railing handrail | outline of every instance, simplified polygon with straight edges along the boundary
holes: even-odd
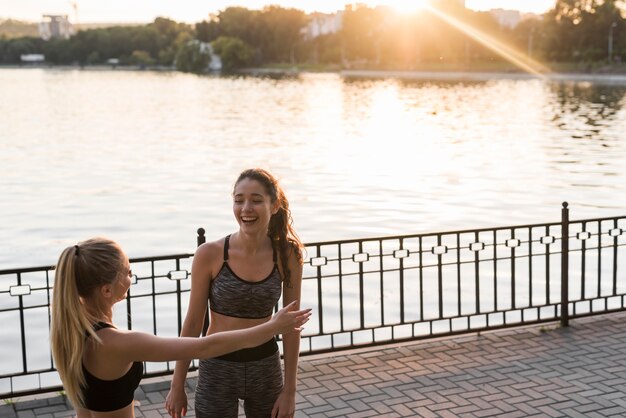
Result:
[[[560,222],[526,224],[490,227],[484,227],[473,229],[451,230],[436,232],[432,231],[414,234],[394,235],[376,236],[361,238],[349,238],[337,240],[319,241],[308,242],[303,244],[306,248],[320,245],[339,244],[345,244],[383,240],[406,239],[424,237],[435,237],[441,235],[463,234],[467,233],[497,231],[504,231],[514,229],[535,228],[545,226],[555,226],[560,225]],[[194,256],[194,253],[176,253],[154,256],[144,256],[129,258],[130,262],[154,261],[171,259],[175,257],[182,258],[189,258]],[[5,269],[0,269],[0,275],[5,274],[9,274],[31,272],[46,270],[54,270],[56,265],[43,265],[32,267],[20,267]],[[571,223],[593,222],[615,220],[623,219],[626,215],[622,216],[617,216],[601,218],[588,218],[568,221]]]
[[[521,325],[558,321],[565,327],[570,319],[626,309],[626,276],[616,274],[626,262],[625,241],[626,216],[569,220],[569,208],[564,203],[560,222],[540,223],[313,242],[304,244],[308,252],[303,273],[303,303],[316,308],[316,320],[312,320],[302,336],[302,355],[333,351]],[[13,284],[0,291],[0,315],[19,314],[22,354],[22,370],[0,375],[0,398],[57,390],[61,387],[41,385],[41,375],[55,373],[51,360],[48,367],[30,367],[27,360],[25,312],[47,311],[48,319],[53,265],[0,270],[0,277],[13,276]],[[126,303],[128,328],[132,329],[131,303],[152,305],[152,332],[157,333],[156,308],[159,298],[174,297],[178,334],[182,326],[182,294],[189,291],[189,263],[193,253],[130,258],[134,271],[139,272]],[[14,389],[14,378],[34,376],[39,379],[38,389]],[[168,362],[166,370],[145,371],[145,377],[172,373]],[[198,246],[205,241],[204,229],[199,228],[196,237]],[[4,394],[2,383],[8,379],[11,389]],[[26,299],[33,292],[48,297]],[[40,272],[45,273],[45,282],[40,281]],[[385,286],[391,280],[394,286]]]

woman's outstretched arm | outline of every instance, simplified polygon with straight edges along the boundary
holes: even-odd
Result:
[[[309,310],[295,310],[297,305],[294,301],[274,315],[269,321],[251,328],[220,332],[201,338],[179,337],[160,337],[147,333],[113,329],[108,329],[103,332],[103,341],[107,351],[118,358],[130,361],[145,361],[158,362],[176,360],[187,360],[197,358],[209,358],[218,356],[241,349],[254,347],[261,344],[277,334],[299,331],[310,315]]]

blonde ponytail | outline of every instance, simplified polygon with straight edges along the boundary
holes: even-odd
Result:
[[[119,274],[123,271],[124,259],[122,251],[115,242],[102,238],[95,238],[67,248],[61,254],[56,267],[55,279],[51,310],[51,326],[50,337],[52,354],[66,393],[72,403],[77,407],[84,407],[84,400],[81,388],[86,385],[82,367],[82,359],[88,336],[92,337],[94,341],[101,342],[92,326],[98,319],[86,309],[85,302],[99,286],[112,283],[119,278]]]

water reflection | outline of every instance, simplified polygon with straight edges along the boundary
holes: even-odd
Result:
[[[576,197],[569,200],[575,205],[591,209],[594,215],[599,215],[598,209],[617,211],[624,207],[623,202],[615,197],[623,191],[624,166],[626,155],[626,146],[623,135],[625,115],[624,104],[626,93],[626,87],[613,85],[597,85],[585,82],[549,83],[549,96],[546,108],[550,110],[549,124],[556,130],[547,130],[549,140],[544,145],[545,152],[551,162],[551,171],[553,175],[562,179],[562,188],[577,192],[569,194]]]
[[[176,73],[34,70],[1,70],[0,131],[0,189],[9,199],[0,199],[0,235],[12,238],[0,243],[0,267],[53,263],[60,249],[90,234],[109,235],[122,243],[131,256],[193,251],[195,229],[205,226],[211,237],[229,233],[235,227],[230,206],[231,183],[242,168],[266,166],[282,180],[290,198],[298,231],[305,242],[558,220],[562,200],[569,200],[575,217],[595,216],[601,207],[604,215],[622,215],[626,207],[626,176],[624,169],[626,119],[623,106],[624,86],[603,87],[574,84],[554,84],[539,80],[494,79],[487,81],[402,81],[394,79],[348,79],[335,74],[302,74],[295,76],[202,77]]]
[[[586,82],[571,83],[550,83],[550,90],[554,98],[552,123],[559,129],[566,132],[572,139],[588,139],[600,141],[603,146],[607,147],[611,146],[611,128],[615,120],[620,117],[626,94],[626,86],[596,85]]]

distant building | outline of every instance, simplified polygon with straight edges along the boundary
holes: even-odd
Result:
[[[204,42],[194,39],[189,41],[188,41],[187,45],[194,45],[198,46],[200,54],[209,58],[207,66],[205,70],[208,71],[221,71],[223,65],[221,59],[218,55],[214,53],[211,43]]]
[[[39,33],[41,38],[45,40],[56,38],[68,39],[74,32],[67,15],[43,15],[43,21],[39,23]]]
[[[339,11],[333,14],[315,13],[310,15],[311,18],[307,26],[303,29],[302,33],[305,39],[308,40],[316,38],[323,35],[335,33],[341,30],[343,22],[343,11]]]
[[[200,50],[202,54],[207,54],[211,57],[208,66],[208,71],[220,71],[222,68],[222,64],[221,59],[218,55],[214,53],[211,43],[202,42],[198,42],[200,46]],[[195,41],[190,41],[193,42]]]
[[[21,62],[29,64],[33,64],[42,63],[45,61],[45,56],[42,54],[22,54],[20,57]]]
[[[220,57],[216,54],[211,51],[211,58],[208,67],[209,71],[220,71],[222,68],[222,62]]]
[[[500,26],[512,29],[516,27],[522,19],[521,13],[515,10],[495,9],[488,11],[497,21]]]

